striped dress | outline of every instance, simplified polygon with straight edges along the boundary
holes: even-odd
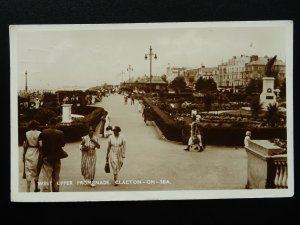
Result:
[[[126,145],[126,141],[124,136],[121,134],[120,133],[118,137],[115,137],[115,135],[110,135],[108,139],[108,145],[110,146],[110,150],[109,157],[111,166],[113,170],[113,172],[116,176],[118,174],[123,164],[123,158],[125,158]]]
[[[85,180],[94,180],[96,167],[96,148],[95,144],[91,141],[89,135],[87,135],[81,138],[85,141],[85,146],[89,147],[89,150],[87,151],[82,151],[81,166],[81,173]],[[93,139],[97,141],[99,144],[99,140],[97,136],[93,136]]]

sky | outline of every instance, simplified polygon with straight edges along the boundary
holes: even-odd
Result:
[[[153,52],[157,54],[157,60],[152,59],[152,75],[165,75],[167,66],[197,68],[203,64],[207,67],[213,67],[235,56],[256,54],[260,56],[274,56],[285,61],[287,52],[288,38],[284,26],[264,23],[250,26],[246,23],[239,23],[229,27],[227,23],[216,24],[204,23],[180,24],[179,26],[164,24],[146,24],[135,26],[129,24],[89,26],[48,26],[44,25],[31,27],[21,26],[16,27],[11,34],[11,49],[16,53],[13,57],[11,66],[16,68],[16,76],[19,90],[25,89],[25,74],[27,70],[28,89],[52,89],[70,86],[90,87],[100,85],[104,83],[116,84],[129,78],[129,73],[127,69],[130,64],[133,69],[130,73],[131,78],[150,74],[150,61],[145,59],[145,54],[149,54],[150,45],[152,46]]]

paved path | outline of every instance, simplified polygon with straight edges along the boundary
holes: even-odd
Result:
[[[247,176],[247,157],[244,149],[237,149],[229,147],[211,146],[207,146],[204,152],[189,152],[183,151],[184,145],[163,140],[160,139],[157,132],[154,127],[145,125],[141,114],[137,109],[137,105],[124,105],[122,96],[118,95],[112,95],[102,100],[102,102],[96,104],[108,110],[113,125],[117,125],[121,127],[123,133],[127,139],[127,152],[123,167],[119,175],[120,182],[124,184],[115,187],[111,185],[112,181],[112,174],[106,174],[104,171],[105,158],[107,146],[107,139],[101,138],[101,148],[97,151],[96,180],[100,183],[94,188],[87,186],[80,185],[78,182],[82,180],[80,172],[80,165],[81,153],[79,150],[79,142],[71,143],[67,144],[64,149],[69,153],[69,157],[62,160],[61,181],[68,181],[73,185],[62,185],[60,190],[81,192],[88,191],[142,191],[147,190],[151,191],[158,190],[203,190],[242,189],[245,187]],[[20,191],[26,191],[26,181],[21,179],[22,171],[22,166],[20,166],[19,172],[20,176]],[[21,158],[21,147],[20,149],[20,159],[19,166],[22,165]]]

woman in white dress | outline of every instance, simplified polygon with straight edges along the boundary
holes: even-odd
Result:
[[[125,137],[121,134],[120,135],[121,130],[119,126],[115,126],[113,130],[114,134],[108,137],[108,145],[106,159],[107,163],[109,161],[112,168],[114,176],[114,185],[117,186],[117,182],[118,174],[120,171],[123,165],[123,161],[125,157],[126,145],[126,141]]]
[[[31,182],[33,179],[35,182],[35,187],[34,192],[39,192],[40,190],[38,187],[38,178],[39,174],[37,166],[38,166],[39,152],[39,148],[42,144],[39,139],[41,132],[37,130],[39,124],[37,121],[33,120],[31,121],[30,121],[28,126],[30,130],[26,132],[26,139],[23,146],[24,147],[23,160],[24,164],[25,162],[25,172],[27,183],[27,192],[30,192]]]

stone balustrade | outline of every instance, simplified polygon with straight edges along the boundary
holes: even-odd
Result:
[[[250,140],[249,145],[246,149],[248,158],[248,173],[246,188],[253,189],[259,189],[282,188],[287,188],[288,184],[287,155],[283,154],[284,150],[267,140]]]
[[[275,175],[274,184],[276,188],[288,188],[288,172],[287,159],[287,155],[276,155],[272,157],[274,163],[275,169]]]

